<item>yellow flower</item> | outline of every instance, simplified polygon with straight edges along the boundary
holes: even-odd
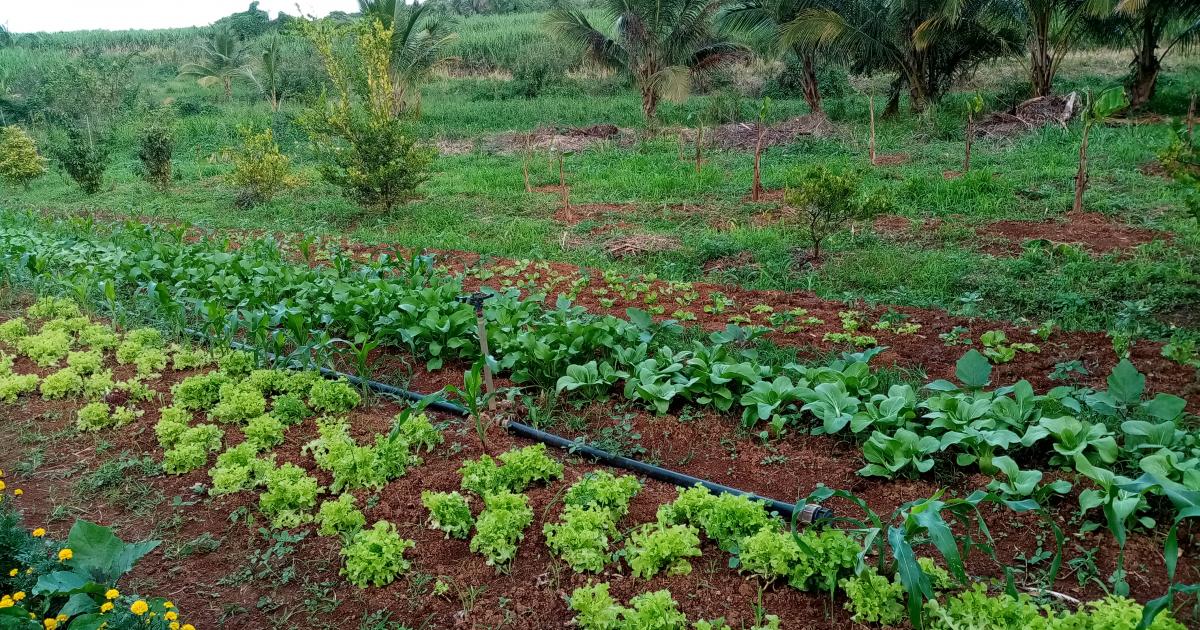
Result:
[[[69,548],[65,548],[60,550],[58,554],[58,558],[60,562],[65,562],[73,558],[73,551]]]
[[[99,609],[101,613],[106,613],[112,610],[115,606],[110,602],[104,602]]]
[[[7,487],[4,481],[0,480],[0,491],[2,491]]]
[[[184,624],[181,628],[180,630],[195,630],[194,626],[191,624]]]
[[[171,622],[168,627],[169,627],[169,630],[178,630],[180,629],[180,625],[177,621],[175,622]]]
[[[14,568],[10,570],[9,575],[10,577],[14,577],[18,575],[19,571],[17,568]]]
[[[172,602],[168,600],[163,603],[163,605],[164,609],[168,609],[168,610],[174,607],[173,603]]]
[[[18,591],[12,595],[12,599],[17,602],[21,601],[25,599],[26,595],[24,591]]]
[[[46,530],[40,527],[32,530],[32,537],[39,538],[45,536]]]
[[[173,611],[169,611],[164,614],[164,618],[169,621],[173,621],[177,619],[177,613]]]
[[[70,618],[66,615],[64,614],[60,614],[56,616],[56,620],[60,622],[66,621]]]
[[[7,594],[2,598],[0,598],[0,609],[5,608],[11,607],[14,605],[14,601]]]
[[[16,496],[22,496],[23,494],[23,490],[19,488],[15,489],[14,488],[13,495]]]
[[[133,603],[130,607],[130,611],[134,614],[139,616],[144,614],[148,611],[149,607],[147,603],[143,600],[139,599]]]
[[[47,618],[42,622],[46,630],[55,630],[58,625],[58,621],[53,618]]]
[[[105,598],[109,600],[113,600],[120,596],[120,592],[116,589],[110,589],[105,592]]]

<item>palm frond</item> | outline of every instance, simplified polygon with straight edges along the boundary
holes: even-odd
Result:
[[[620,44],[591,25],[586,16],[581,12],[565,9],[557,9],[549,12],[544,20],[547,28],[559,36],[580,46],[588,57],[596,62],[609,67],[619,68],[625,66],[625,53]]]

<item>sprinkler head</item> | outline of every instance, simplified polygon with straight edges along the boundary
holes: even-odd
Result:
[[[484,301],[492,296],[492,294],[483,292],[476,292],[469,295],[463,295],[456,298],[460,303],[470,304],[475,309],[477,313],[481,313],[484,305]]]

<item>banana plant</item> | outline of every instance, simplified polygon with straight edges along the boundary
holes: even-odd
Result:
[[[1129,101],[1122,87],[1110,87],[1102,92],[1088,104],[1084,111],[1081,141],[1079,151],[1079,158],[1073,207],[1074,213],[1082,212],[1084,197],[1088,182],[1088,146],[1091,129],[1095,124],[1105,122],[1118,113],[1125,110],[1129,107]]]

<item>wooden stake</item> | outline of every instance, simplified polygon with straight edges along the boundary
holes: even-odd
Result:
[[[702,123],[697,126],[695,145],[695,171],[698,175],[701,171],[702,155],[702,147],[703,125]]]
[[[758,125],[758,131],[754,159],[754,166],[752,190],[751,200],[755,202],[760,200],[762,191],[760,163],[764,137],[765,126],[761,120]]]
[[[685,158],[684,154],[685,138],[684,130],[681,128],[679,133],[678,140],[678,160],[682,162]]]
[[[1189,142],[1193,141],[1193,134],[1195,123],[1195,115],[1197,95],[1193,90],[1191,95],[1187,118],[1187,130]]]
[[[565,175],[564,164],[565,156],[561,151],[559,154],[559,165],[560,185],[562,197],[562,206],[565,213],[567,213],[569,218],[570,209],[569,190],[565,181]]]
[[[876,165],[876,152],[875,148],[876,144],[875,131],[875,111],[873,97],[872,93],[868,98],[870,122],[869,155],[870,161],[872,165]]]
[[[1076,178],[1075,193],[1073,208],[1073,212],[1081,212],[1083,208],[1083,199],[1087,184],[1088,179],[1087,170],[1087,154],[1089,134],[1091,125],[1085,121],[1082,134],[1082,138],[1079,153],[1079,164]]]
[[[525,142],[525,150],[523,158],[523,166],[522,164],[525,190],[526,193],[532,193],[532,188],[530,183],[529,170],[529,164],[531,157],[530,145],[528,135]]]
[[[968,110],[968,116],[967,120],[965,144],[965,153],[963,173],[969,172],[971,159],[971,154],[973,138],[973,129],[974,125],[972,112]]]

